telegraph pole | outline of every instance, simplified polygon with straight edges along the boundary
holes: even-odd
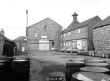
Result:
[[[26,10],[26,33],[27,45],[27,50],[29,53],[29,49],[28,38],[28,30],[27,32],[28,24],[28,10]]]
[[[28,10],[26,10],[26,36],[27,38],[27,34],[28,22]]]

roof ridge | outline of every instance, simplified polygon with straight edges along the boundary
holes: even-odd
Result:
[[[28,27],[27,28],[27,29],[37,24],[46,20],[47,19],[48,19],[54,22],[60,26],[62,27],[60,24],[48,17],[38,22],[33,24]]]
[[[108,16],[100,22],[93,27],[94,29],[97,28],[102,27],[102,26],[110,24],[110,15]]]

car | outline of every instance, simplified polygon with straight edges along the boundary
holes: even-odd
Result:
[[[72,51],[72,53],[76,53],[80,50],[78,49],[77,49],[73,48]]]
[[[66,52],[71,53],[72,53],[72,49],[74,48],[70,47],[66,49]]]
[[[65,52],[67,48],[65,47],[63,48],[62,48],[58,51],[61,52]]]
[[[76,53],[79,55],[82,55],[89,56],[89,52],[86,50],[80,50]]]

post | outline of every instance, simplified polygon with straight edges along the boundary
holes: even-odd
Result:
[[[26,10],[26,33],[27,43],[26,47],[27,45],[27,50],[29,53],[29,49],[28,40],[28,30],[27,32],[28,24],[28,10]]]
[[[27,34],[28,22],[28,10],[26,10],[26,36],[27,38]]]

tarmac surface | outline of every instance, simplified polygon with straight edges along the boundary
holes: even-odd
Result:
[[[92,58],[99,59],[108,60],[110,59],[102,58],[94,57],[86,56],[82,56],[78,55],[75,53],[65,53],[50,51],[42,51],[44,52],[38,51],[33,51],[35,52],[31,52],[30,57],[30,81],[50,81],[49,78],[50,74],[52,73],[56,75],[57,75],[57,74],[62,76],[64,77],[62,81],[65,81],[65,69],[66,63],[69,59],[70,60],[77,58],[90,59],[94,59]],[[54,80],[57,81],[59,80]]]

